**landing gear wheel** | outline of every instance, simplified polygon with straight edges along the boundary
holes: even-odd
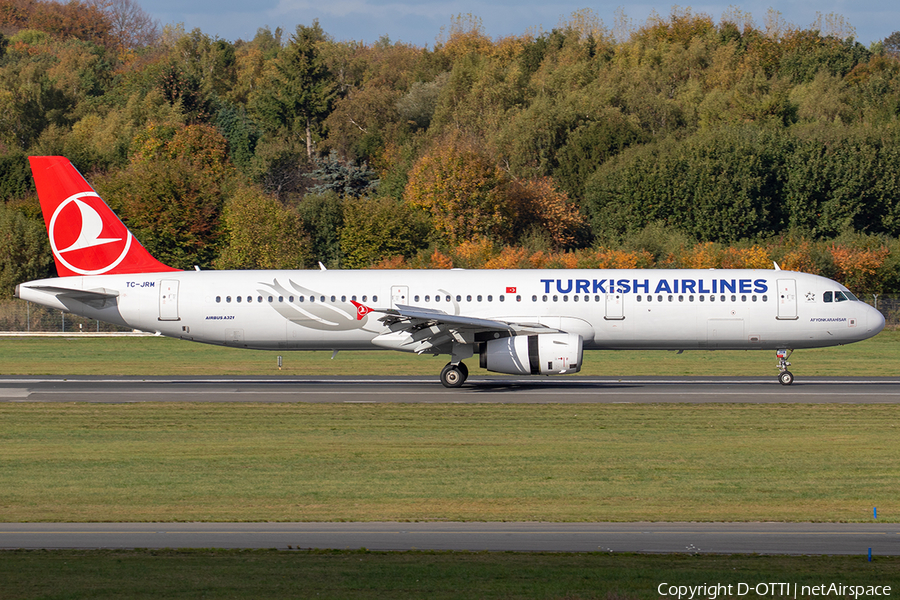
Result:
[[[779,382],[783,385],[792,385],[794,378],[793,374],[786,369],[791,363],[787,361],[793,351],[792,349],[778,349],[776,352],[776,356],[778,360],[778,368],[780,372],[779,377]]]
[[[441,382],[446,388],[456,388],[461,386],[464,382],[466,378],[466,373],[464,365],[461,362],[459,365],[455,365],[448,363],[443,369],[440,376]]]
[[[469,372],[467,366],[462,362],[461,362],[457,365],[463,376],[463,382],[465,382],[469,376]]]

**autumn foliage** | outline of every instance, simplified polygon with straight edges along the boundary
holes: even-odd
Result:
[[[261,27],[252,39],[229,41],[175,24],[157,25],[131,0],[0,0],[0,214],[6,239],[22,241],[0,247],[1,296],[11,295],[15,280],[53,275],[49,260],[26,260],[19,245],[36,254],[46,249],[32,238],[41,225],[26,156],[64,154],[90,179],[151,252],[172,266],[336,268],[584,268],[780,268],[822,274],[863,293],[900,292],[900,56],[896,51],[898,32],[867,48],[854,40],[852,27],[837,15],[822,15],[808,27],[788,23],[774,10],[758,25],[751,15],[729,8],[719,21],[681,7],[633,26],[621,12],[610,28],[592,10],[580,10],[550,29],[490,39],[477,17],[455,16],[430,49],[380,38],[376,43],[335,40],[315,21],[290,31]]]

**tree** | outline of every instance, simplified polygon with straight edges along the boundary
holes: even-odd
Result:
[[[88,4],[98,8],[106,15],[110,23],[110,34],[118,43],[123,50],[129,50],[147,47],[152,45],[158,40],[159,34],[158,23],[134,0],[90,0]]]
[[[258,126],[248,115],[244,106],[225,101],[221,106],[216,115],[215,123],[218,129],[227,140],[229,155],[233,163],[244,173],[248,175],[252,174],[253,159],[256,147],[262,134]]]
[[[309,245],[313,263],[321,262],[330,268],[339,268],[341,264],[341,250],[340,233],[343,226],[344,212],[344,204],[340,197],[334,191],[318,194],[307,194],[297,203],[291,206],[299,216],[303,224],[305,234],[309,240]]]
[[[297,214],[282,205],[277,200],[250,187],[241,187],[227,202],[224,212],[224,248],[215,262],[216,268],[223,269],[299,269],[308,266],[311,262],[309,239],[304,233],[301,220]]]
[[[255,93],[250,94],[249,104],[258,121],[270,132],[283,131],[288,134],[305,132],[307,156],[311,158],[313,153],[312,140],[313,129],[330,113],[336,94],[336,88],[330,72],[320,55],[318,45],[327,39],[317,20],[311,27],[299,25],[289,44],[269,66],[263,82]]]
[[[776,129],[749,124],[723,127],[698,132],[682,141],[669,138],[659,143],[628,150],[599,169],[589,181],[586,190],[586,204],[592,215],[595,235],[615,237],[642,229],[652,222],[660,221],[701,241],[730,242],[770,235],[784,229],[787,219],[783,200],[787,155],[791,146],[788,137]]]
[[[317,168],[309,175],[319,183],[308,190],[313,194],[319,194],[329,192],[334,192],[343,197],[359,198],[361,196],[377,189],[378,183],[375,172],[368,169],[368,166],[364,163],[358,166],[351,161],[343,161],[338,157],[336,152],[332,151],[329,156],[315,161]]]
[[[152,128],[135,144],[140,144],[128,168],[123,171],[116,171],[95,179],[96,189],[119,214],[149,252],[164,263],[177,268],[191,268],[195,265],[210,267],[225,240],[222,213],[232,180],[233,168],[227,160],[227,144],[214,128],[203,124],[180,128],[173,132]]]
[[[900,59],[900,31],[896,31],[884,39],[882,43],[885,54]]]
[[[505,202],[502,172],[477,147],[472,141],[464,138],[458,132],[449,134],[418,160],[411,170],[404,194],[405,199],[412,205],[423,209],[431,214],[436,231],[452,245],[479,235],[494,239],[508,240],[512,234],[514,220],[513,207]]]
[[[43,221],[40,217],[29,218],[21,211],[0,202],[0,299],[11,298],[16,285],[22,282],[50,276],[51,254]]]
[[[340,237],[340,242],[342,253],[342,266],[349,268],[367,268],[386,258],[401,256],[409,257],[424,245],[428,231],[428,226],[411,206],[390,198],[360,198],[345,201],[344,222]]]
[[[868,126],[849,127],[833,126],[821,128],[799,139],[787,162],[785,194],[792,227],[815,237],[830,237],[850,231],[900,236],[900,148],[900,129],[896,126],[883,126],[874,131]]]
[[[547,233],[555,248],[571,248],[579,242],[584,242],[586,237],[586,221],[576,205],[570,202],[566,193],[558,190],[552,178],[544,177],[528,180],[512,180],[507,185],[507,199],[516,209],[516,231],[520,233],[519,238],[523,237],[521,234],[535,229]]]

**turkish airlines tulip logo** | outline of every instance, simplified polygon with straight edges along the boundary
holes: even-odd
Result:
[[[110,212],[104,203],[94,191],[74,194],[59,204],[52,216],[49,226],[49,237],[52,251],[58,262],[75,273],[83,275],[94,275],[106,273],[118,266],[128,253],[133,239],[129,230],[117,219],[111,222],[104,222],[99,211]]]
[[[362,304],[355,301],[351,300],[351,302],[356,308],[357,312],[356,316],[357,320],[361,320],[373,310],[370,308]]]

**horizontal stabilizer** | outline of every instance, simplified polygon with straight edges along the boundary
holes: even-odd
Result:
[[[77,301],[99,309],[115,304],[119,295],[118,291],[99,288],[87,290],[47,285],[28,285],[27,289],[43,292],[54,296],[61,301],[68,299]],[[17,285],[16,294],[20,298],[19,289]]]

